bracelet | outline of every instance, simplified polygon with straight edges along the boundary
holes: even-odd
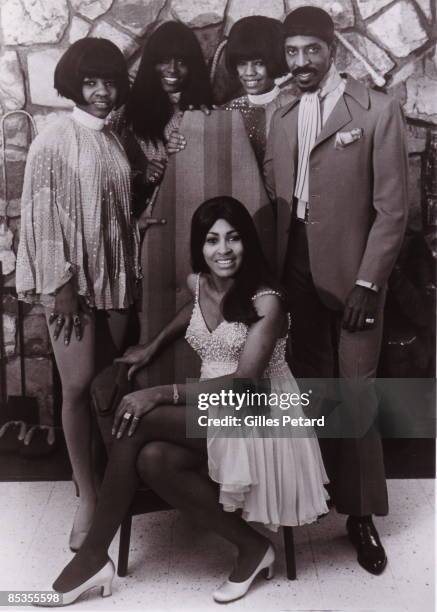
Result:
[[[176,405],[178,404],[179,398],[180,397],[179,395],[178,388],[176,383],[173,383],[173,404]]]

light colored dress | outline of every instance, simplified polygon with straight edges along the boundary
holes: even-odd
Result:
[[[24,178],[21,213],[21,231],[18,251],[16,284],[19,299],[31,302],[39,302],[49,308],[54,306],[55,292],[73,276],[78,294],[84,297],[89,306],[99,309],[125,309],[135,300],[136,282],[139,277],[139,239],[136,223],[131,214],[131,176],[129,163],[119,140],[104,124],[104,120],[95,117],[76,107],[71,116],[56,120],[34,139],[29,151]]]
[[[328,512],[326,501],[329,497],[323,485],[328,482],[316,436],[312,429],[306,429],[305,437],[294,436],[282,437],[259,437],[260,431],[253,430],[254,435],[246,437],[231,437],[214,427],[208,431],[207,443],[209,476],[220,485],[220,502],[226,511],[234,511],[241,508],[243,518],[248,521],[259,522],[275,532],[279,526],[294,526],[314,522],[318,516]],[[202,361],[200,378],[205,379],[216,378],[235,372],[248,335],[248,326],[241,322],[221,322],[212,332],[208,329],[199,304],[200,274],[197,281],[193,312],[186,334],[186,340],[199,355]],[[285,360],[286,337],[278,339],[263,377],[270,380],[272,394],[300,392]],[[220,417],[220,408],[209,407],[208,416]],[[293,417],[305,416],[302,409],[293,409]],[[257,293],[253,299],[266,294],[279,294],[270,290]],[[272,417],[283,411],[272,408]]]

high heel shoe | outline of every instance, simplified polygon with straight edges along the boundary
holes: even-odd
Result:
[[[249,578],[242,582],[235,582],[228,580],[218,589],[213,594],[213,599],[219,603],[225,603],[233,601],[242,597],[247,593],[253,581],[258,574],[263,571],[265,578],[269,579],[273,578],[274,572],[275,551],[270,544],[262,559],[254,571]]]
[[[52,601],[36,604],[45,607],[59,607],[68,605],[73,603],[82,595],[91,589],[96,587],[100,587],[102,597],[107,597],[112,595],[112,583],[115,572],[115,568],[111,559],[108,559],[107,563],[94,575],[76,588],[64,593],[54,590],[53,593],[60,596],[59,601]]]

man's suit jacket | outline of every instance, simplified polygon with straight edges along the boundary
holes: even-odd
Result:
[[[405,128],[402,111],[396,100],[384,94],[369,89],[348,75],[345,91],[328,118],[311,152],[309,164],[309,223],[307,227],[311,271],[315,285],[321,298],[330,307],[341,308],[358,278],[385,287],[400,248],[407,220],[407,154]],[[284,265],[291,222],[291,212],[298,158],[298,122],[299,98],[283,108],[277,110],[272,120],[265,160],[265,177],[268,190],[276,205],[277,223],[277,261],[280,273],[285,274]],[[349,132],[356,128],[361,130],[361,137],[343,147],[336,146],[336,135],[340,132]]]

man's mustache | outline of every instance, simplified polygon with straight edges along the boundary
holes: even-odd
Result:
[[[300,75],[301,74],[306,74],[310,73],[312,74],[316,74],[317,72],[314,68],[310,68],[300,67],[292,71],[292,76],[295,77]]]

